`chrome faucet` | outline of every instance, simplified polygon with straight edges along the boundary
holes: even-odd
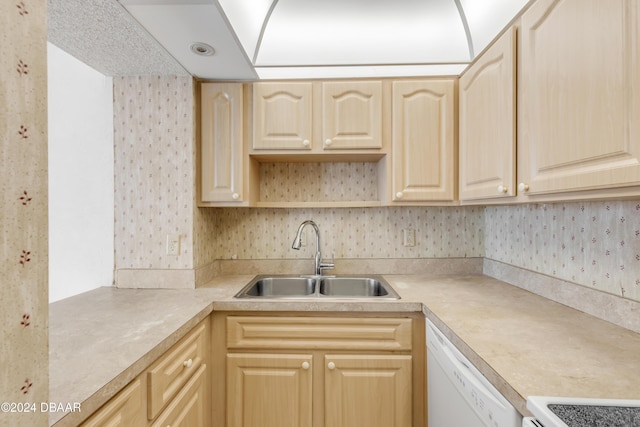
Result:
[[[323,262],[321,252],[320,234],[319,229],[317,225],[314,221],[310,220],[306,220],[302,222],[298,229],[292,245],[292,249],[299,250],[302,245],[302,232],[306,225],[311,225],[315,231],[317,239],[317,245],[315,257],[315,276],[321,276],[323,270],[336,268],[333,262],[329,263]]]

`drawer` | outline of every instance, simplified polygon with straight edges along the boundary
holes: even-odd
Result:
[[[199,324],[161,357],[152,366],[147,372],[148,390],[147,415],[149,420],[154,419],[170,401],[182,388],[199,368],[206,362],[208,355],[208,340],[209,328],[207,319]]]
[[[145,425],[143,405],[144,407],[144,389],[142,385],[142,381],[139,376],[129,384],[114,397],[97,411],[86,421],[80,427],[125,426],[137,427],[135,426]]]
[[[177,427],[181,427],[204,426],[209,425],[208,414],[210,407],[207,397],[206,388],[206,364],[202,364],[193,376],[188,381],[184,387],[166,409],[150,427],[162,427],[166,426]]]
[[[226,325],[227,337],[227,349],[306,349],[374,350],[393,351],[409,351],[412,347],[412,320],[408,318],[346,318],[296,317],[238,316],[228,316]]]

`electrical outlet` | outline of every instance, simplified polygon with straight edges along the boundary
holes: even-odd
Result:
[[[414,229],[403,229],[403,246],[408,247],[414,247],[416,244],[416,234]]]
[[[179,256],[180,250],[180,235],[167,235],[166,238],[166,254],[172,256]]]

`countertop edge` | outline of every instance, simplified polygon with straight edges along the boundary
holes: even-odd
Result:
[[[57,427],[74,427],[87,420],[94,412],[105,404],[128,384],[147,369],[162,355],[199,323],[212,313],[213,309],[213,303],[211,302],[206,306],[168,335],[158,344],[154,346],[139,359],[85,400],[81,402],[82,411],[65,413],[62,417],[55,417],[61,414],[54,412],[50,414],[49,425]]]

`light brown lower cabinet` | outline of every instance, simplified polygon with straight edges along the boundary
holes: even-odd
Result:
[[[213,371],[213,426],[218,427],[348,427],[361,425],[371,427],[423,427],[425,418],[424,353],[424,320],[423,316],[409,317],[355,317],[251,316],[214,313],[213,349],[213,365],[219,367]]]
[[[137,377],[82,424],[83,427],[139,427],[143,426],[158,427],[211,427],[211,414],[210,391],[211,387],[209,362],[210,358],[210,321],[208,317],[197,325],[160,357],[144,372]]]
[[[100,427],[104,426],[115,427],[130,427],[145,425],[146,421],[144,395],[144,383],[142,378],[138,377],[129,384],[114,397],[97,411],[86,421],[82,425],[82,427]]]
[[[228,354],[227,359],[227,388],[228,426],[259,427],[312,427],[312,372],[313,356],[301,354],[245,354]]]

